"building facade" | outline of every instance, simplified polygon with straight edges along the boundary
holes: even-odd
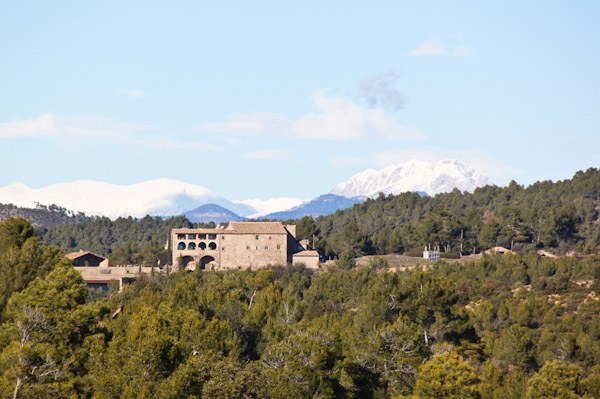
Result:
[[[139,265],[128,265],[110,266],[108,259],[100,255],[87,251],[80,251],[67,254],[66,256],[71,262],[74,268],[81,274],[84,281],[88,287],[104,291],[108,291],[111,283],[117,283],[120,291],[124,286],[133,282],[142,275],[162,274],[166,272],[158,268],[146,267]]]
[[[198,268],[206,270],[219,270],[243,268],[258,268],[270,265],[285,265],[292,262],[293,254],[303,249],[295,238],[295,225],[284,225],[280,222],[230,222],[226,228],[203,228],[191,229],[187,228],[173,229],[171,235],[172,251],[174,270],[194,270]]]

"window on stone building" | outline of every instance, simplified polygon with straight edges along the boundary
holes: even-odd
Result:
[[[268,250],[268,246],[265,246],[264,249],[267,250]]]
[[[246,247],[246,250],[250,250],[250,246],[248,244]]]
[[[178,250],[185,250],[186,246],[187,245],[183,242],[180,242],[177,247]]]
[[[216,239],[216,234],[208,234],[208,239]]]
[[[273,238],[270,236],[267,238],[270,240]]]
[[[223,236],[222,234],[221,239],[224,240],[225,238],[224,234]]]
[[[177,239],[185,239],[186,235],[184,234],[177,234]]]
[[[225,251],[225,247],[222,247],[222,251]]]
[[[199,234],[198,237],[200,239],[206,239],[207,237],[207,235],[205,234]]]
[[[258,235],[256,235],[255,238],[257,240],[259,240],[260,236]]]
[[[199,249],[204,250],[206,249],[206,243],[202,242],[198,245]]]
[[[191,250],[195,250],[196,248],[196,244],[193,242],[192,242],[188,244],[188,249]]]
[[[191,240],[196,239],[196,234],[188,234],[187,238]]]
[[[210,250],[215,250],[216,248],[216,243],[212,242],[208,244],[208,246]]]
[[[277,247],[278,251],[279,250],[281,249],[281,245],[278,244]]]

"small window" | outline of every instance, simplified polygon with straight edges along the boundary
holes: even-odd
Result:
[[[268,250],[268,246],[265,246],[264,249],[267,250]]]
[[[212,242],[208,244],[208,246],[210,250],[215,250],[217,246],[216,247],[216,243]]]
[[[212,240],[216,239],[216,234],[208,234],[208,239],[211,239]]]
[[[259,240],[260,236],[258,235],[256,235],[255,238],[257,240]]]
[[[198,245],[198,246],[200,250],[205,250],[206,248],[206,243],[202,242]]]
[[[222,247],[222,251],[225,251],[225,247]]]
[[[184,234],[177,234],[177,239],[185,239],[186,235]]]
[[[221,240],[224,240],[225,238],[225,237],[223,234],[221,237]]]
[[[281,249],[281,245],[278,244],[277,246],[277,250],[280,250]]]
[[[270,240],[273,238],[270,236],[267,238]]]
[[[195,250],[196,248],[196,244],[194,242],[190,242],[188,245],[188,250]]]
[[[250,246],[248,244],[246,247],[246,250],[250,250]]]
[[[191,240],[197,239],[196,238],[196,234],[188,234],[187,238]]]
[[[256,250],[260,249],[258,248],[260,247],[256,246]]]
[[[184,242],[180,242],[177,247],[178,250],[185,250],[186,248],[186,244]]]
[[[205,234],[199,234],[198,237],[200,239],[206,239],[207,237],[207,235]]]

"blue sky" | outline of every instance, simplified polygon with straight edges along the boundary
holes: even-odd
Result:
[[[452,1],[297,2],[292,5],[274,1],[238,2],[31,1],[0,3],[0,186],[21,182],[34,187],[86,178],[125,185],[164,176],[202,185],[229,199],[283,197],[311,198],[326,192],[355,173],[411,159],[435,160],[455,157],[503,184],[513,179],[522,184],[571,177],[577,170],[600,166],[600,5],[598,1]]]

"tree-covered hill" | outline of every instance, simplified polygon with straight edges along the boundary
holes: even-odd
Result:
[[[34,208],[19,207],[12,204],[0,204],[0,221],[2,221],[12,217],[21,217],[28,220],[32,224],[38,226],[49,226],[70,224],[92,219],[79,212],[74,212],[53,204],[48,206],[39,204]]]
[[[259,270],[199,271],[143,278],[120,293],[101,298],[89,294],[81,278],[56,248],[41,246],[30,225],[20,218],[0,223],[0,285],[0,397],[27,398],[86,398],[311,399],[424,399],[443,398],[488,399],[600,398],[600,299],[600,257],[546,259],[533,252],[523,255],[487,255],[461,264],[437,263],[427,272],[419,270],[392,273],[371,267],[340,268],[318,272],[295,266],[280,266]]]
[[[415,193],[406,193],[379,197],[331,215],[317,218],[314,223],[307,218],[299,221],[301,235],[316,235],[318,247],[327,255],[337,255],[347,248],[356,254],[382,254],[421,250],[425,244],[439,245],[442,250],[458,255],[462,247],[462,254],[477,252],[496,246],[502,246],[524,252],[533,248],[547,248],[563,254],[572,249],[581,253],[597,253],[600,242],[600,232],[598,225],[600,202],[600,173],[598,169],[591,168],[586,171],[578,171],[572,179],[555,182],[547,181],[537,182],[525,188],[513,181],[506,187],[488,186],[476,189],[473,193],[455,191],[430,197],[422,197]]]
[[[136,264],[141,263],[154,265],[159,258],[162,264],[170,263],[170,253],[166,246],[172,228],[192,227],[188,219],[184,217],[163,218],[146,216],[140,219],[130,217],[113,220],[106,217],[100,217],[70,225],[52,226],[38,231],[44,243],[58,246],[66,252],[72,252],[80,250],[89,250],[109,257],[112,264]]]
[[[477,189],[472,193],[455,191],[430,197],[414,193],[380,196],[334,214],[313,219],[309,217],[287,221],[298,225],[298,238],[310,238],[323,255],[338,256],[346,249],[354,255],[404,253],[419,255],[426,244],[439,245],[445,256],[457,257],[461,254],[477,253],[496,246],[503,246],[522,253],[532,249],[545,248],[559,254],[574,251],[585,254],[597,253],[600,245],[600,230],[598,226],[600,203],[600,170],[592,168],[576,173],[571,179],[555,182],[543,181],[524,187],[513,181],[505,187],[487,186]],[[39,231],[44,243],[56,245],[68,252],[81,249],[94,251],[111,257],[111,261],[119,263],[156,262],[157,256],[167,262],[169,254],[163,250],[171,228],[191,226],[185,217],[165,219],[148,216],[142,219],[122,218],[112,221],[107,218],[96,218],[68,225],[50,226]]]

